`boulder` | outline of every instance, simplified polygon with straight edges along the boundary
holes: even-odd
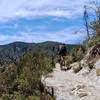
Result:
[[[79,62],[77,62],[70,65],[70,66],[73,70],[74,73],[80,72],[79,71],[83,68],[81,67]]]

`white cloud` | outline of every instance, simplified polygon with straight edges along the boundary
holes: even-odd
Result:
[[[61,31],[49,33],[50,32],[45,33],[47,32],[43,33],[40,33],[42,32],[38,33],[33,32],[31,33],[25,33],[27,32],[20,33],[16,35],[11,35],[13,36],[9,35],[0,35],[0,44],[5,44],[10,43],[16,41],[32,42],[37,42],[52,41],[64,42],[68,44],[82,43],[82,42],[86,36],[86,34],[81,33],[84,31],[80,32],[80,31],[76,33],[73,33],[80,29],[76,28],[72,28],[74,27],[70,28],[69,28]]]
[[[6,21],[18,18],[33,18],[49,16],[55,16],[55,18],[51,20],[53,21],[56,20],[65,20],[60,18],[62,17],[63,18],[74,19],[81,16],[83,12],[83,7],[85,2],[90,1],[88,0],[1,0],[0,3],[0,21]],[[43,32],[37,33],[33,32],[29,33],[24,32],[23,34],[22,32],[20,33],[15,35],[14,33],[11,37],[11,35],[6,35],[1,33],[0,36],[0,44],[4,44],[16,41],[33,42],[53,41],[65,42],[70,44],[71,43],[80,43],[86,35],[87,34],[83,34],[80,32],[76,33],[78,34],[73,34],[77,29],[77,27],[72,28],[70,27],[65,30],[61,30],[63,31],[48,33],[50,32],[45,33],[47,32],[41,33]],[[45,26],[41,26],[41,25],[39,26],[34,27],[36,28],[45,29]],[[16,27],[14,28],[18,27],[18,24],[15,24],[13,27]],[[30,31],[31,30],[29,27],[26,29]],[[3,26],[6,27],[13,28],[9,26],[8,26]]]
[[[88,1],[86,0],[1,0],[0,3],[0,20],[3,21],[11,18],[22,17],[34,17],[49,16],[63,17],[68,18],[75,18],[82,14],[82,13],[84,2]]]

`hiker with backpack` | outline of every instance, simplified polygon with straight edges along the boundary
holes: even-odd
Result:
[[[68,52],[66,45],[64,44],[60,45],[59,44],[58,52],[58,56],[59,54],[60,61],[59,61],[61,69],[62,69],[63,66],[66,66],[67,60],[67,52],[68,54],[67,50]]]

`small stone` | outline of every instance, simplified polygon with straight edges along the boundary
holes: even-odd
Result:
[[[100,76],[100,69],[96,69],[96,75],[99,76]]]
[[[81,98],[88,95],[88,93],[82,89],[81,88],[78,92],[78,96]]]
[[[70,91],[69,93],[70,95],[74,95],[74,91]]]
[[[81,98],[88,95],[86,92],[82,92],[77,95]]]
[[[81,89],[85,87],[85,85],[77,85],[77,90]]]
[[[69,90],[73,91],[77,88],[74,87]]]

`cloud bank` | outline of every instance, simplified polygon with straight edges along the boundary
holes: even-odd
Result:
[[[0,19],[14,18],[19,17],[33,17],[48,16],[63,17],[70,18],[77,17],[82,14],[82,12],[84,4],[87,0],[73,0],[75,1],[71,0],[27,0],[29,1],[25,0],[1,0],[0,7]]]
[[[81,23],[83,22],[81,20],[83,12],[83,8],[84,4],[89,2],[89,0],[1,0],[0,5],[0,44],[5,44],[11,42],[17,41],[32,42],[52,41],[56,41],[69,43],[71,44],[76,43],[80,43],[82,39],[83,40],[86,35],[87,34],[82,34],[82,32],[78,32],[77,34],[73,34],[75,31],[80,29],[80,27],[83,27]],[[26,21],[27,19],[29,21]],[[26,20],[24,20],[25,18]]]

